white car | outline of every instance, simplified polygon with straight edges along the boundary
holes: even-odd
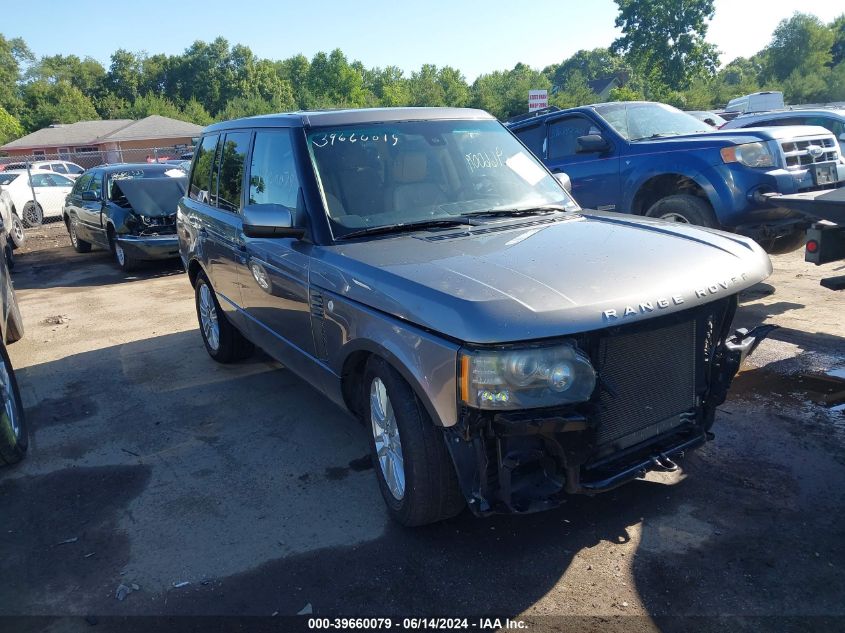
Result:
[[[49,171],[63,175],[74,180],[86,170],[78,164],[68,161],[53,160],[55,161],[35,161],[29,163],[30,170]],[[1,169],[10,170],[26,170],[27,166],[27,162],[20,162],[16,163],[10,163]]]
[[[22,246],[25,240],[25,234],[22,222],[18,215],[13,210],[13,205],[10,194],[0,187],[0,219],[2,219],[3,227],[8,233],[9,241],[14,249]]]
[[[29,179],[25,170],[7,170],[0,173],[0,188],[8,192],[12,203],[12,211],[23,221],[23,225],[29,227],[40,225],[45,218],[54,217],[61,217],[65,198],[70,192],[74,184],[73,180],[61,175],[44,171],[32,171]]]

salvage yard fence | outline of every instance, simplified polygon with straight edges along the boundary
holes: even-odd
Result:
[[[8,210],[0,208],[4,218],[11,218],[14,225],[18,218],[23,225],[17,229],[34,227],[44,223],[61,220],[65,200],[75,182],[87,169],[105,164],[136,163],[148,164],[159,163],[172,164],[174,169],[186,169],[193,155],[193,147],[183,145],[164,148],[158,147],[81,151],[8,156],[0,156],[0,207],[5,206]],[[96,195],[102,195],[95,182],[85,187]]]

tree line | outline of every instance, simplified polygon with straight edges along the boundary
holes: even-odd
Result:
[[[567,59],[537,71],[521,62],[511,69],[482,74],[470,84],[457,67],[426,64],[408,75],[396,66],[368,68],[336,49],[307,58],[301,54],[282,60],[260,59],[246,45],[231,45],[221,36],[211,42],[196,41],[179,55],[135,53],[120,48],[111,55],[108,69],[96,60],[71,54],[35,57],[23,39],[0,36],[0,144],[51,124],[95,119],[136,118],[157,114],[200,124],[263,113],[306,109],[393,106],[466,106],[482,108],[503,119],[526,111],[528,89],[549,89],[551,105],[570,107],[598,101],[588,82],[615,76],[622,84],[610,92],[610,100],[658,100],[686,109],[710,109],[722,107],[733,97],[761,90],[782,90],[788,103],[845,101],[845,13],[828,25],[813,15],[798,12],[780,22],[767,46],[750,58],[740,57],[718,69],[718,50],[706,40],[708,23],[714,14],[713,0],[614,0],[620,9],[615,22],[623,34],[608,47],[579,51]]]

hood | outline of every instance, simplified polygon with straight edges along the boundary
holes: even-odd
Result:
[[[656,145],[663,150],[674,147],[687,148],[693,145],[697,147],[704,145],[721,147],[763,141],[770,141],[795,140],[808,137],[815,138],[822,136],[833,136],[827,129],[817,126],[797,125],[799,126],[781,126],[715,130],[707,132],[636,141],[634,145],[641,147]]]
[[[178,203],[186,191],[187,179],[183,177],[163,177],[159,178],[147,178],[123,179],[115,181],[111,199],[117,199],[121,191],[134,212],[147,217],[166,216],[175,214]]]
[[[551,218],[515,219],[473,227],[471,231],[450,229],[323,247],[313,262],[311,283],[355,301],[459,341],[486,344],[531,340],[573,334],[647,319],[685,309],[734,294],[768,277],[772,269],[767,255],[751,239],[680,224],[586,211]]]

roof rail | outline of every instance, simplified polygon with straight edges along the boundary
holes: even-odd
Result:
[[[533,118],[539,116],[563,110],[559,107],[553,105],[547,107],[511,117],[506,120],[504,124],[510,124]]]

